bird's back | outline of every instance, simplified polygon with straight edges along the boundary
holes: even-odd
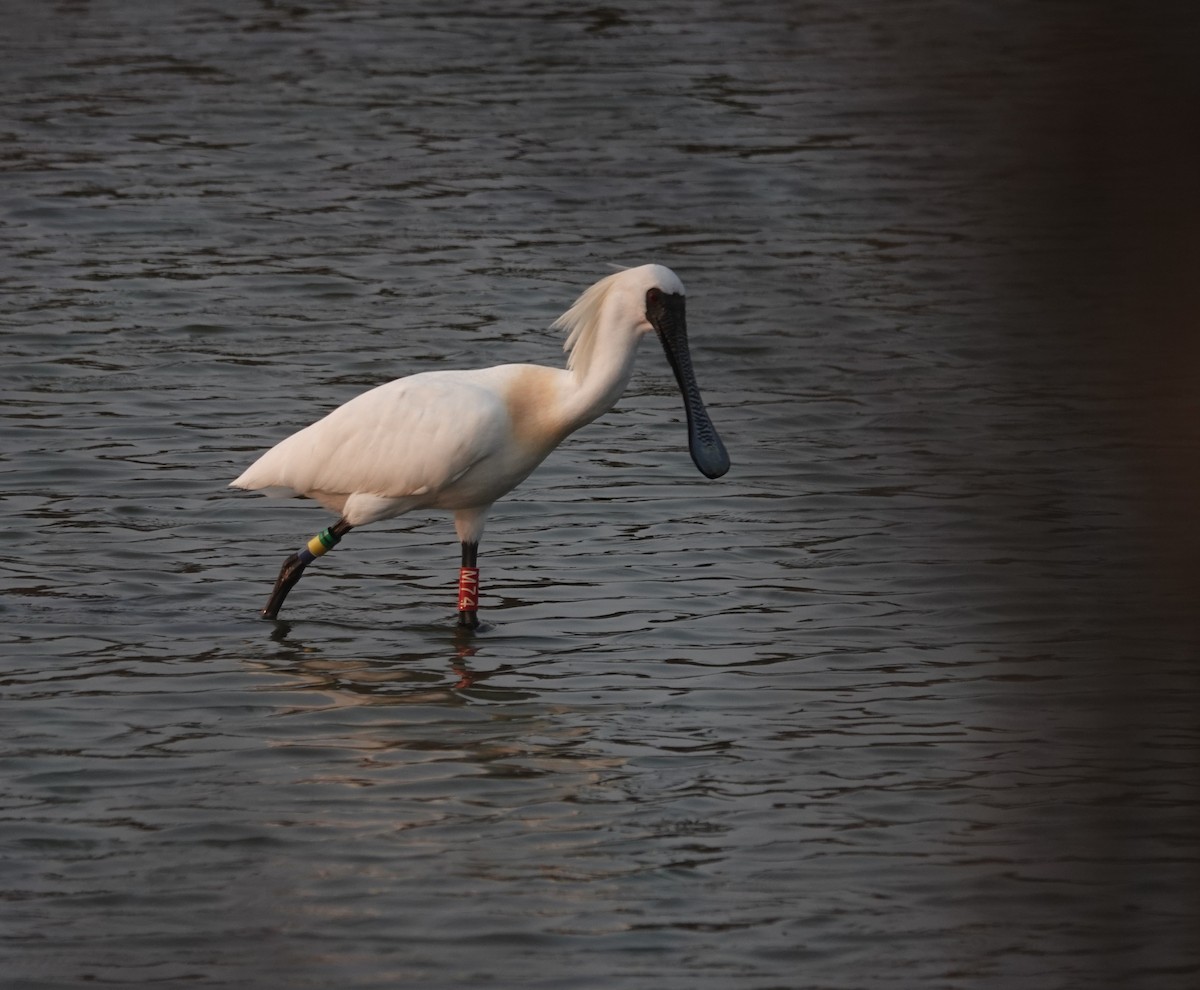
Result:
[[[565,373],[533,366],[510,365],[475,371],[428,372],[386,383],[353,398],[318,421],[288,437],[262,455],[230,487],[309,496],[342,513],[350,496],[360,495],[395,501],[396,506],[373,505],[369,514],[378,519],[424,505],[452,508],[494,500],[522,479],[545,455],[520,449],[519,430],[513,420],[513,396],[523,379],[545,372],[556,375]]]

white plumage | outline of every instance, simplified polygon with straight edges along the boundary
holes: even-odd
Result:
[[[269,450],[235,481],[231,487],[310,496],[355,527],[426,507],[455,510],[493,501],[523,479],[542,458],[511,443],[514,427],[504,398],[522,366],[513,365],[479,371],[444,371],[424,373],[386,383],[356,397]]]
[[[472,563],[490,505],[525,479],[564,437],[611,408],[628,383],[638,340],[657,330],[685,397],[692,455],[703,473],[716,478],[728,468],[728,458],[700,400],[688,356],[682,282],[665,266],[649,265],[612,274],[586,290],[554,326],[567,330],[568,368],[513,364],[479,370],[426,372],[390,382],[363,393],[266,451],[230,487],[309,496],[340,516],[333,543],[349,529],[424,507],[454,512],[457,535]],[[309,559],[288,558],[265,613],[272,617],[307,563]]]

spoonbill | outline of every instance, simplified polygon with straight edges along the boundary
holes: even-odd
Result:
[[[351,529],[420,509],[450,510],[462,552],[459,580],[458,625],[478,628],[478,546],[491,505],[525,479],[565,437],[612,408],[628,384],[639,339],[656,331],[683,396],[691,457],[702,474],[713,479],[725,474],[731,462],[707,413],[692,368],[687,336],[684,285],[670,268],[651,264],[612,273],[586,289],[552,327],[568,332],[564,349],[569,352],[566,369],[514,363],[485,369],[424,372],[383,384],[359,395],[262,454],[230,487],[311,497],[339,518],[284,561],[262,617],[275,619],[287,595],[314,559],[332,549]]]

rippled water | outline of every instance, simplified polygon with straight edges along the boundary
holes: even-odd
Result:
[[[1196,530],[1153,524],[1155,463],[1188,460],[1190,426],[1147,444],[1159,397],[1191,422],[1195,379],[1165,357],[1152,386],[1130,380],[1102,271],[1081,276],[1079,216],[1054,197],[1080,184],[1060,171],[1092,131],[1063,130],[1107,41],[1037,4],[680,4],[591,8],[564,4],[68,2],[14,5],[0,49],[0,281],[3,717],[0,781],[0,959],[14,986],[794,988],[798,987],[1195,986],[1197,690],[1192,590],[1170,566]],[[467,636],[453,626],[458,549],[448,519],[413,516],[356,531],[308,572],[277,624],[256,618],[283,557],[330,520],[318,507],[225,491],[255,453],[370,385],[427,368],[562,360],[550,321],[610,264],[667,263],[686,281],[696,370],[735,467],[717,483],[699,477],[687,456],[679,401],[658,349],[645,345],[634,384],[617,409],[572,439],[493,513],[480,558],[489,632]]]

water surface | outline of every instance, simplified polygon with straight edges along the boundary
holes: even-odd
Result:
[[[1106,321],[1115,288],[1080,262],[1095,245],[1060,172],[1089,131],[1076,122],[1089,66],[1122,51],[1104,32],[1071,34],[1040,4],[691,4],[590,8],[562,4],[65,2],[25,6],[7,19],[0,64],[3,393],[0,438],[6,548],[0,552],[4,733],[0,756],[0,959],[14,986],[721,988],[1195,986],[1197,706],[1191,588],[1170,565],[1194,530],[1153,524],[1155,398],[1194,407],[1192,377],[1165,360],[1151,386],[1130,378],[1122,326]],[[225,491],[257,452],[371,385],[424,369],[563,360],[551,320],[612,264],[670,264],[687,283],[694,363],[734,469],[710,483],[689,462],[678,395],[652,340],[619,407],[575,436],[493,513],[482,549],[484,634],[453,627],[457,548],[448,518],[413,516],[357,531],[310,569],[276,624],[256,618],[282,558],[330,520],[318,507]]]

